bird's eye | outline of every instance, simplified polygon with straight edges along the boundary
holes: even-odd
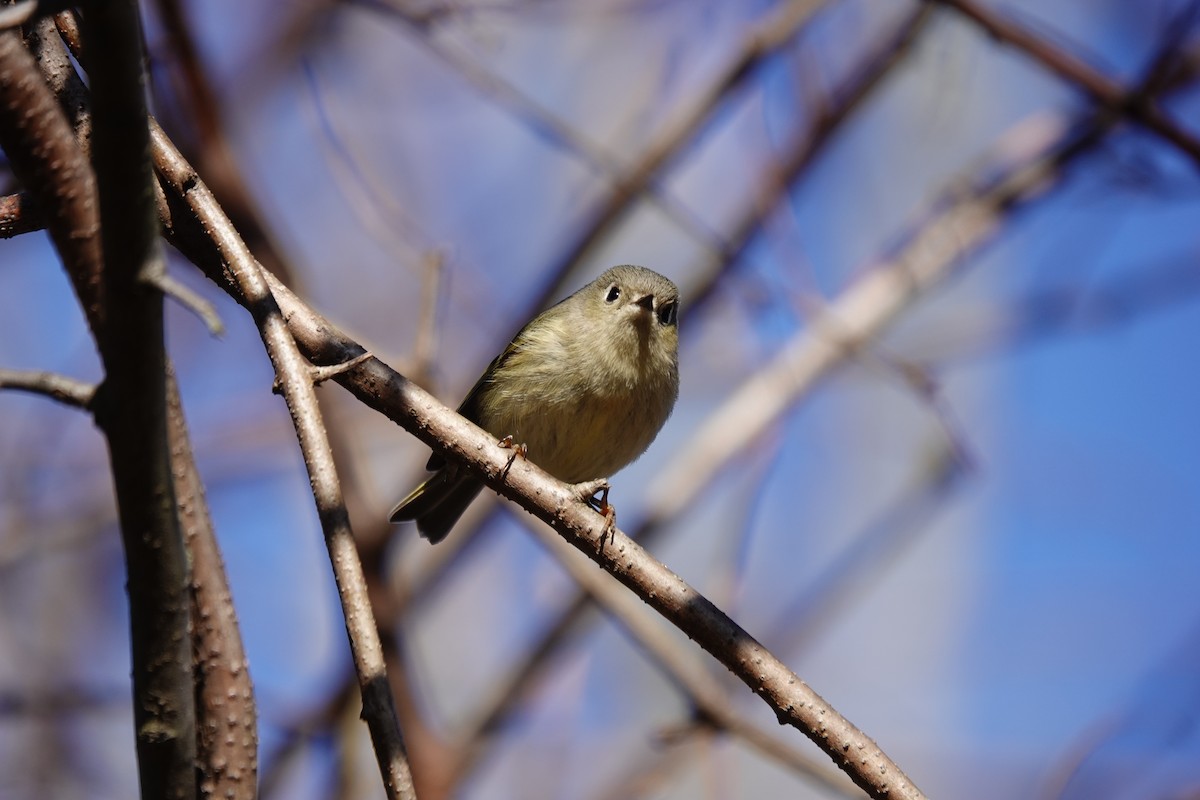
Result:
[[[614,283],[608,287],[605,297],[605,302],[610,304],[616,301],[620,296],[620,289],[618,285]]]
[[[677,305],[674,301],[665,303],[657,309],[657,313],[660,323],[667,326],[675,324],[677,312]]]

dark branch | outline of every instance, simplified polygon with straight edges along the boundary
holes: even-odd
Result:
[[[1170,118],[1147,92],[1136,90],[1130,91],[1068,52],[1000,14],[969,0],[932,0],[953,9],[976,24],[997,41],[1013,46],[1040,63],[1047,69],[1076,86],[1108,111],[1130,120],[1159,135],[1200,166],[1200,139]]]

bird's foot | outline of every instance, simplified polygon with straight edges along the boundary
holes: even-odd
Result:
[[[509,471],[517,458],[526,459],[528,449],[526,443],[514,443],[514,436],[508,435],[497,442],[497,446],[513,451],[501,472],[501,477],[506,478]]]
[[[614,506],[608,502],[610,486],[606,479],[597,479],[573,485],[574,490],[579,498],[605,517],[605,521],[601,533],[598,545],[598,549],[602,550],[606,538],[615,535],[615,523],[616,511]]]

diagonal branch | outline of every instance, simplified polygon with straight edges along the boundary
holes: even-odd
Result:
[[[497,445],[494,438],[440,403],[434,397],[373,357],[335,379],[363,402],[388,417],[443,455],[464,464],[494,489],[554,527],[558,533],[720,661],[774,710],[781,724],[792,725],[811,739],[872,797],[915,798],[923,796],[902,771],[877,745],[833,708],[752,637],[704,597],[618,530],[600,547],[606,520],[580,499],[573,489],[526,461],[510,464],[510,453]],[[272,288],[297,341],[314,362],[345,361],[365,351],[305,305],[278,282],[272,281]]]
[[[617,179],[606,197],[588,212],[578,231],[549,270],[545,289],[517,319],[529,319],[558,295],[566,278],[605,236],[615,229],[634,205],[705,132],[717,113],[729,98],[735,96],[770,58],[791,42],[830,0],[786,0],[751,28],[734,54],[711,82],[697,93],[684,111],[673,119],[642,153],[636,163]]]
[[[370,407],[380,411],[440,453],[466,465],[493,488],[534,513],[728,667],[774,709],[781,723],[795,726],[826,752],[856,783],[873,797],[916,798],[923,796],[890,757],[727,616],[622,533],[616,532],[605,547],[600,547],[605,520],[578,497],[576,491],[526,462],[509,464],[509,453],[496,445],[494,438],[438,402],[435,398],[373,357],[334,378]],[[366,352],[264,271],[260,276],[268,282],[283,317],[272,311],[267,318],[283,320],[306,357],[315,364],[345,363]],[[265,311],[245,293],[258,287],[231,283],[229,257],[236,257],[236,232],[205,207],[206,232],[173,230],[178,246],[214,280],[261,317]],[[189,195],[204,187],[190,170],[181,169],[160,132],[156,136],[161,168],[175,192],[187,187]],[[348,613],[348,626],[358,617]]]
[[[1182,127],[1163,111],[1151,95],[1141,89],[1129,90],[1068,52],[1004,16],[971,0],[929,0],[950,8],[973,22],[995,40],[1014,47],[1040,63],[1043,67],[1076,86],[1108,111],[1126,118],[1159,135],[1200,166],[1200,137]]]
[[[331,448],[318,407],[311,369],[298,350],[261,268],[199,177],[155,123],[152,130],[156,165],[170,190],[205,227],[227,272],[220,275],[221,281],[252,313],[272,362],[303,453],[342,605],[363,701],[363,716],[369,728],[388,798],[415,798],[411,774],[388,683],[381,644],[368,597],[366,583],[341,491]]]
[[[725,272],[734,266],[759,233],[778,203],[792,190],[837,131],[896,68],[912,49],[930,16],[928,8],[919,8],[899,23],[832,94],[833,99],[818,117],[789,143],[775,170],[763,179],[758,201],[735,223],[722,250],[695,267],[695,274],[704,276],[690,289],[694,293],[687,306],[688,315],[698,315],[711,299]],[[458,561],[480,526],[476,524],[459,525],[465,529],[440,545],[427,567],[406,590],[401,606],[419,602],[432,590]],[[475,520],[483,520],[496,506],[484,508],[487,497],[477,501],[469,512]],[[480,719],[490,719],[492,714],[485,714]],[[499,719],[491,719],[489,724],[499,723]]]

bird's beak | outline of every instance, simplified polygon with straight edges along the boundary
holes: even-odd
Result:
[[[653,312],[654,306],[654,294],[647,294],[635,300],[635,304],[643,308],[648,311]]]

